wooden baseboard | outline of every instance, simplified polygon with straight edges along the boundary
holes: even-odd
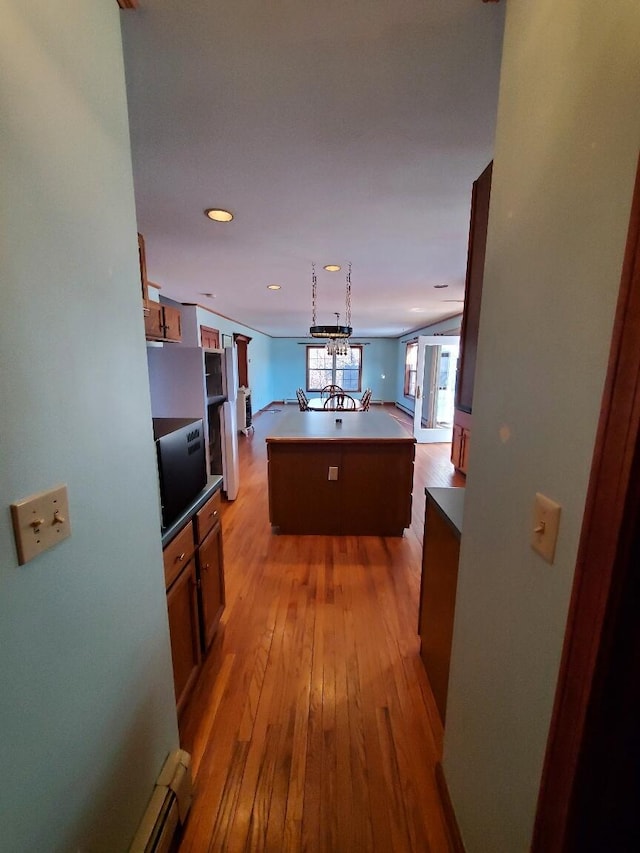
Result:
[[[460,832],[452,802],[449,794],[448,787],[441,762],[437,762],[435,768],[436,783],[444,817],[449,843],[450,850],[454,853],[466,853],[463,841]]]

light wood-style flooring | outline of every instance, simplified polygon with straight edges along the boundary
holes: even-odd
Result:
[[[356,853],[362,851],[448,853],[447,838],[433,771],[442,750],[442,729],[418,651],[417,627],[425,485],[464,485],[464,478],[450,466],[448,445],[417,445],[412,526],[402,538],[273,535],[268,520],[266,437],[285,406],[276,404],[254,418],[255,433],[240,437],[241,490],[236,501],[224,505],[223,524],[227,604],[218,633],[180,726],[182,747],[192,754],[195,789],[194,801],[180,847],[180,853],[214,851],[318,851]],[[391,406],[386,410],[408,424],[408,418]]]

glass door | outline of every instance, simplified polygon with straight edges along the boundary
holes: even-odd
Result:
[[[451,442],[452,437],[456,370],[459,348],[459,336],[419,336],[417,362],[414,419],[414,436],[419,443]]]

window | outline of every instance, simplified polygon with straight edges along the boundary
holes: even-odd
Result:
[[[327,353],[326,347],[310,345],[306,347],[307,361],[307,392],[320,392],[326,385],[337,384],[346,392],[360,392],[362,387],[362,345],[351,345],[347,356],[333,356]]]
[[[407,342],[405,356],[405,371],[404,392],[405,396],[415,397],[416,389],[417,361],[418,349],[418,345],[417,341]]]

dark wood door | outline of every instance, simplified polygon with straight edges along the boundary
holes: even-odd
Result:
[[[639,161],[608,367],[585,510],[552,723],[550,729],[531,853],[589,853],[604,850],[626,851],[640,848],[640,821],[638,813],[640,742],[638,719],[640,712],[640,623],[638,619],[640,540],[640,253],[640,165]]]
[[[251,340],[248,336],[236,333],[233,337],[237,347],[238,361],[238,379],[239,387],[249,387],[248,364],[248,346]]]

